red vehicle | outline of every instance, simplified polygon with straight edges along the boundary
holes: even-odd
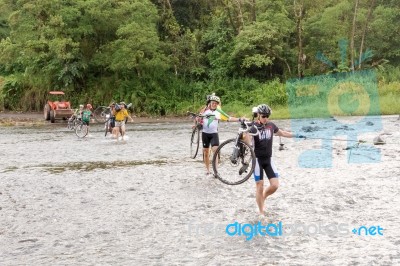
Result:
[[[49,99],[45,105],[44,108],[44,116],[45,120],[50,120],[52,124],[53,123],[55,122],[55,119],[62,119],[67,120],[74,112],[73,108],[72,110],[70,102],[65,101],[64,98],[64,92],[60,91],[51,91],[49,92],[50,96]]]

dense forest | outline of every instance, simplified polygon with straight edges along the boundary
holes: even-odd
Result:
[[[63,90],[74,105],[89,102],[95,106],[121,100],[133,103],[136,114],[182,114],[187,110],[193,110],[204,104],[206,95],[213,92],[222,97],[223,104],[229,112],[239,113],[260,102],[266,102],[273,106],[286,106],[288,99],[285,84],[290,79],[372,69],[377,72],[380,97],[385,100],[383,113],[398,113],[400,89],[400,1],[395,0],[47,0],[0,0],[0,109],[15,110],[42,110],[49,90]]]

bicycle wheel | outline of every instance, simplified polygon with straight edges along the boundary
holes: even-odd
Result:
[[[200,131],[198,127],[195,127],[192,132],[191,138],[190,149],[190,157],[193,159],[195,159],[197,155],[199,149],[200,139]]]
[[[252,174],[254,170],[256,162],[256,158],[253,149],[246,143],[240,140],[237,147],[235,144],[236,139],[230,139],[223,142],[214,153],[212,163],[214,174],[219,180],[226,184],[231,185],[237,185],[247,181]],[[219,160],[216,159],[219,157]]]
[[[67,129],[68,129],[72,130],[73,128],[73,120],[70,118],[68,121],[67,125]]]
[[[110,131],[111,133],[111,126],[110,119],[108,119],[107,121],[106,119],[105,126],[105,138]]]
[[[77,122],[77,123],[75,127],[75,134],[76,134],[78,138],[84,138],[88,133],[88,128],[86,124],[81,121]]]
[[[110,108],[109,108],[105,106],[98,106],[93,112],[94,118],[96,122],[101,123],[105,123],[107,119],[107,114],[110,114],[111,111]]]
[[[68,129],[73,130],[75,130],[75,127],[77,119],[75,118],[71,119],[69,119],[68,122]]]

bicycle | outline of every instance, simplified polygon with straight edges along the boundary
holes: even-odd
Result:
[[[214,176],[227,185],[238,185],[243,183],[249,179],[255,168],[256,160],[255,154],[253,148],[243,140],[244,133],[254,136],[259,134],[257,127],[255,133],[250,133],[251,126],[253,125],[253,122],[241,121],[241,125],[238,130],[236,138],[229,139],[225,141],[219,146],[214,154],[212,161]]]
[[[76,123],[79,118],[76,114],[76,113],[78,109],[75,109],[74,112],[73,116],[72,114],[71,116],[68,120],[67,128],[71,130],[74,130],[76,125]]]
[[[114,126],[112,125],[113,123],[114,118],[115,120],[114,114],[113,116],[110,112],[109,114],[106,114],[106,118],[105,125],[104,130],[105,128],[105,138],[109,132],[110,133],[111,133]],[[115,122],[114,120],[114,124],[115,126]]]
[[[107,115],[109,115],[108,118],[111,116],[111,108],[106,106],[99,106],[93,111],[93,115],[96,122],[101,123],[105,123],[107,120]]]
[[[93,115],[96,122],[101,123],[105,123],[112,115],[110,106],[99,106],[93,111]],[[132,103],[128,103],[130,104],[126,105],[126,109],[128,109],[132,107]]]
[[[193,126],[192,135],[191,133],[190,153],[190,158],[195,159],[198,153],[199,148],[200,144],[200,137],[202,128],[202,124],[200,123],[198,118],[208,117],[206,118],[208,118],[216,116],[214,115],[206,115],[206,116],[199,114],[194,113],[187,111],[187,115],[188,113],[194,120],[195,118],[195,125]]]
[[[81,119],[77,119],[75,127],[75,133],[78,138],[84,138],[88,133],[88,128],[87,124],[82,121]]]

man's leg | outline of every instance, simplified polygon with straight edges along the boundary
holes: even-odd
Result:
[[[121,125],[121,131],[122,141],[124,139],[125,131],[125,125],[123,125],[125,124]]]
[[[260,180],[256,182],[256,201],[259,209],[259,213],[262,215],[264,215],[264,199],[263,195],[264,181],[262,180]]]
[[[120,126],[117,126],[113,129],[115,129],[115,137],[117,140],[118,141],[120,129]]]
[[[264,190],[263,195],[263,199],[265,200],[266,198],[274,193],[275,193],[279,186],[279,179],[275,177],[269,179],[270,186],[269,186]]]

